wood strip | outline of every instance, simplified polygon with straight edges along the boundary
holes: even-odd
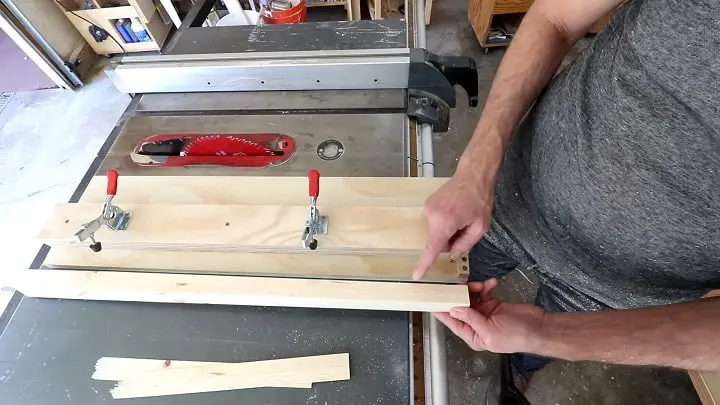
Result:
[[[310,388],[313,383],[350,380],[349,353],[338,354],[238,363],[220,363],[121,358],[101,358],[98,362],[92,378],[98,380],[116,380],[120,383],[111,392],[114,399],[144,397],[264,387]]]
[[[304,205],[308,203],[308,181],[306,177],[248,176],[120,176],[118,193],[113,202],[122,207],[122,204],[197,204],[230,205]],[[369,206],[422,207],[426,198],[446,182],[447,178],[386,178],[360,177],[354,178],[332,177],[322,177],[321,182],[319,204],[320,208],[333,205]],[[106,197],[106,176],[93,177],[79,202],[102,204]]]
[[[350,379],[349,353],[332,354],[234,363],[225,362],[182,361],[178,360],[107,357],[100,358],[96,364],[92,379],[108,381],[153,380],[187,380],[203,377],[208,374],[239,375],[255,372],[261,373],[266,372],[278,373],[285,371],[281,376],[287,376],[296,371],[298,377],[297,381],[306,381],[317,382]],[[300,373],[302,367],[307,369]],[[270,381],[261,381],[266,383]]]
[[[30,297],[114,301],[118,301],[265,306],[352,309],[431,312],[446,312],[454,307],[470,305],[466,286],[422,283],[380,282],[259,277],[194,275],[178,274],[114,272],[95,272],[64,270],[28,270],[18,275],[11,286]]]
[[[703,405],[720,405],[718,401],[720,398],[720,373],[688,371],[688,373],[700,399]]]
[[[425,24],[428,25],[430,24],[432,8],[433,4],[433,0],[425,0]]]
[[[96,254],[86,247],[55,247],[50,250],[44,262],[45,267],[64,269],[120,270],[125,271],[186,273],[195,274],[286,276],[345,279],[411,281],[411,273],[418,257],[388,256],[326,255],[317,252],[309,252],[293,254],[246,253],[240,252],[202,252],[105,249]],[[424,282],[456,283],[468,277],[459,273],[456,264],[449,261],[449,257],[443,255],[429,270]]]
[[[697,393],[700,398],[703,405],[720,405],[720,372],[708,372],[688,371],[689,375]],[[718,290],[712,290],[706,294],[704,298],[720,297],[720,289]]]
[[[107,248],[116,248],[219,251],[272,252],[307,252],[301,245],[301,237],[309,211],[308,206],[246,206],[224,205],[136,205],[126,204],[122,208],[133,213],[127,230],[115,232],[105,228],[99,229],[95,236]],[[427,232],[424,209],[419,207],[321,207],[321,213],[329,217],[329,234],[317,236],[319,243],[318,251],[323,253],[352,254],[360,253],[375,254],[419,255],[425,246]],[[101,207],[96,204],[61,204],[56,206],[38,238],[50,246],[80,245],[73,236],[82,224],[97,216]]]
[[[295,380],[289,377],[280,385],[275,385],[271,382],[267,383],[248,381],[242,376],[215,376],[210,378],[204,378],[193,381],[183,381],[163,383],[153,383],[153,381],[141,381],[135,380],[118,382],[115,388],[110,390],[113,399],[123,399],[164,396],[208,392],[212,392],[243,389],[268,387],[281,388],[291,388],[308,389],[312,387],[312,384],[306,381]]]

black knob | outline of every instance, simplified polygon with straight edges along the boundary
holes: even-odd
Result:
[[[314,239],[313,239],[311,243],[309,244],[309,248],[312,250],[316,250],[318,246],[318,241]]]
[[[94,252],[99,252],[103,249],[102,248],[101,242],[96,242],[89,245],[90,249]]]

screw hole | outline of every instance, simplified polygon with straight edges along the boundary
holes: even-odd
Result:
[[[226,221],[225,226],[229,226],[230,224],[231,223],[227,222]]]
[[[374,79],[374,82],[377,83],[378,81],[378,79]]]
[[[321,83],[320,82],[319,78],[318,80],[316,80],[317,83]]]
[[[463,266],[463,270],[465,271],[469,269],[468,268],[467,266]]]
[[[462,261],[465,262],[469,261],[468,260],[468,258],[464,256],[463,258],[462,256]]]
[[[261,84],[265,84],[265,81],[261,81]]]
[[[67,218],[65,221],[66,224],[70,222],[69,218],[68,220]]]
[[[207,85],[211,85],[211,82],[207,82]]]

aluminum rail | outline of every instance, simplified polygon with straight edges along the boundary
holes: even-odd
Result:
[[[447,375],[447,357],[445,331],[444,327],[432,314],[423,313],[423,327],[424,347],[426,404],[433,405],[448,405],[449,401]],[[433,144],[433,130],[431,124],[416,125],[417,153],[417,158],[421,167],[420,172],[423,177],[435,178]],[[421,48],[426,48],[426,41],[425,6],[423,1],[415,0],[413,10],[414,27],[415,35],[414,47]]]
[[[151,56],[127,57],[116,60],[106,71],[118,89],[128,93],[174,93],[303,90],[344,90],[403,89],[408,87],[410,56],[410,48],[403,49],[369,50],[276,52],[266,53]]]

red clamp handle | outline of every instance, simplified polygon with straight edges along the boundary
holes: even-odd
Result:
[[[309,181],[309,193],[310,197],[315,197],[315,198],[319,197],[319,186],[320,174],[318,170],[313,169],[309,171],[308,175]]]
[[[107,177],[108,181],[107,188],[107,194],[113,196],[115,196],[117,192],[118,173],[116,170],[112,169],[108,170]]]

